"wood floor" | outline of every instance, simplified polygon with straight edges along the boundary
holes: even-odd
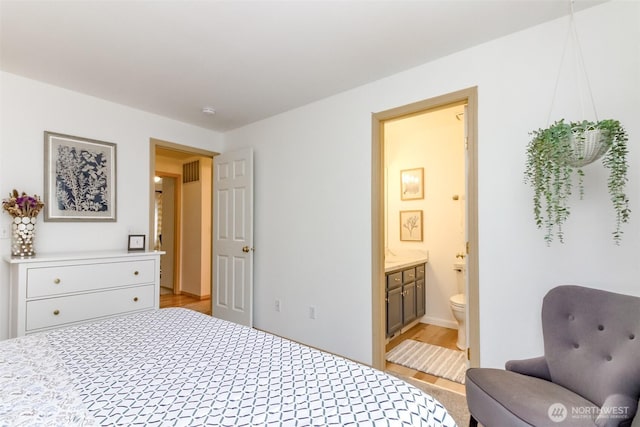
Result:
[[[160,302],[160,308],[173,307],[183,307],[209,315],[211,315],[211,302],[210,298],[201,300],[201,299],[188,295],[175,295],[171,293],[168,293],[161,287]]]
[[[391,340],[386,347],[387,352],[408,338],[451,349],[458,350],[456,346],[457,336],[457,330],[420,323],[399,336]],[[211,299],[201,300],[195,297],[188,295],[175,295],[163,289],[160,296],[160,308],[173,307],[182,307],[191,309],[211,316]],[[464,394],[465,390],[463,385],[438,377],[418,371],[399,365],[387,362],[386,365],[386,370],[392,372],[421,381],[433,384]]]
[[[411,339],[455,350],[459,350],[456,345],[457,337],[457,330],[428,324],[418,323],[418,324],[399,336],[391,340],[386,347],[387,352],[394,348],[406,339]],[[465,390],[464,385],[409,368],[388,362],[386,364],[386,371],[393,372],[411,378],[440,386],[444,388],[464,394]]]

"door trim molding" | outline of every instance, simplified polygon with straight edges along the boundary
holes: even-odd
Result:
[[[372,114],[372,163],[371,172],[372,192],[371,196],[372,242],[371,264],[372,272],[372,367],[385,371],[385,344],[386,332],[385,311],[384,234],[384,176],[383,172],[384,156],[383,126],[385,121],[406,117],[448,105],[465,102],[467,106],[467,166],[468,170],[467,181],[467,219],[468,235],[467,276],[468,307],[467,311],[468,341],[471,367],[480,366],[479,306],[478,227],[477,146],[477,116],[478,112],[477,87],[469,88]]]

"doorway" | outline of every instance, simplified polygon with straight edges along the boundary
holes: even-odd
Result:
[[[373,334],[372,365],[378,369],[385,370],[386,319],[385,246],[386,241],[385,224],[385,177],[384,126],[387,122],[439,110],[446,106],[457,105],[466,105],[465,117],[466,121],[466,139],[465,143],[466,165],[465,191],[466,201],[466,240],[462,246],[466,260],[467,326],[468,347],[467,354],[471,366],[479,366],[478,260],[477,193],[477,87],[467,89],[412,104],[373,114],[372,119],[372,327]]]
[[[212,190],[213,172],[213,158],[217,153],[151,138],[150,143],[150,182],[152,186],[150,205],[150,249],[160,250],[167,252],[161,256],[161,290],[160,301],[162,307],[186,307],[210,314],[210,301],[212,285],[213,269],[211,260],[212,246],[211,218],[213,210]]]

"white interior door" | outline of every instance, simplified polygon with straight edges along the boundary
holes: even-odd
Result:
[[[253,284],[253,150],[250,148],[219,155],[214,158],[214,181],[213,185],[214,199],[213,232],[214,236],[213,249],[213,263],[212,316],[252,327],[253,320],[252,310]]]

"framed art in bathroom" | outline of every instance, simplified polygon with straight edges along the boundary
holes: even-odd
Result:
[[[423,210],[408,210],[406,211],[400,211],[400,241],[423,241]]]
[[[102,141],[44,131],[44,182],[45,221],[116,221],[116,144]]]
[[[424,198],[424,168],[413,168],[415,169],[401,170],[401,200],[418,200]]]

